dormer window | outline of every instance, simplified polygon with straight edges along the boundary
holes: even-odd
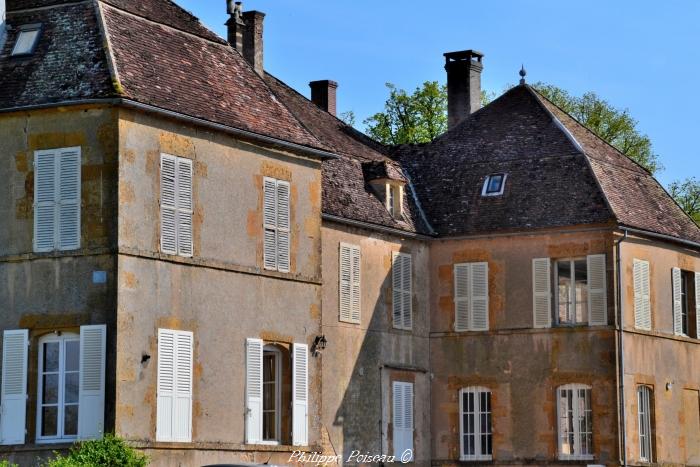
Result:
[[[30,24],[30,25],[19,26],[19,32],[14,46],[12,50],[11,56],[18,56],[31,55],[35,50],[41,30],[41,24]]]
[[[402,217],[403,205],[403,186],[399,184],[393,183],[386,183],[386,207],[389,212],[393,218],[397,219]]]
[[[499,196],[503,194],[507,177],[507,174],[493,174],[486,177],[482,191],[482,196]]]

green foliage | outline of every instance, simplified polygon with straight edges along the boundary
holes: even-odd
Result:
[[[356,121],[356,117],[354,112],[351,109],[350,111],[342,112],[338,117],[339,119],[345,123],[350,126],[355,126]]]
[[[427,143],[447,130],[447,95],[446,88],[433,81],[424,83],[411,94],[390,83],[385,84],[391,93],[385,104],[384,111],[375,114],[364,121],[369,135],[381,143],[389,145]]]
[[[112,435],[106,435],[103,439],[99,440],[81,442],[72,447],[67,457],[59,455],[54,459],[48,462],[44,467],[143,467],[147,466],[149,462],[148,457],[129,446],[123,440]]]
[[[0,467],[20,467],[16,464],[8,462],[10,461],[5,460],[0,460]]]
[[[669,191],[671,195],[676,201],[699,226],[700,224],[700,180],[691,177],[683,181],[674,181],[669,187]]]

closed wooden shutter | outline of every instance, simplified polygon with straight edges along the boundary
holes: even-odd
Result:
[[[464,264],[454,264],[454,287],[455,317],[455,331],[466,331],[470,330],[470,296],[469,292],[470,288],[470,274],[471,268],[469,263]]]
[[[392,264],[392,287],[393,315],[394,327],[400,329],[408,330],[412,329],[412,259],[410,255],[402,253],[394,253]]]
[[[608,324],[607,313],[607,292],[606,269],[606,256],[604,255],[590,255],[587,259],[588,281],[588,294],[589,324],[592,326],[603,326]]]
[[[394,382],[392,386],[393,438],[394,455],[404,461],[408,461],[413,460],[413,435],[414,425],[413,402],[413,384],[404,382]],[[410,451],[408,457],[402,457],[406,451]]]
[[[81,179],[81,153],[80,148],[70,148],[58,151],[58,193],[57,197],[58,207],[58,250],[74,250],[80,248]]]
[[[248,338],[246,342],[246,444],[255,444],[262,441],[263,405],[263,341],[259,339]]]
[[[161,154],[161,171],[160,175],[161,195],[161,251],[167,254],[176,255],[178,251],[177,246],[177,200],[176,177],[177,164],[175,156]]]
[[[341,243],[339,253],[339,298],[340,320],[345,322],[356,323],[360,323],[361,308],[360,257],[360,249],[358,246]]]
[[[276,180],[264,177],[263,196],[264,252],[264,268],[270,270],[277,270],[277,189]]]
[[[97,439],[102,437],[104,432],[105,369],[106,351],[106,325],[94,325],[92,326],[82,326],[80,330],[80,359],[79,409],[78,439]]]
[[[34,252],[49,252],[55,249],[55,231],[57,222],[56,213],[56,189],[58,164],[55,151],[36,151],[35,156],[34,168],[35,172],[34,189]]]
[[[475,331],[485,331],[489,329],[489,319],[488,273],[488,263],[483,262],[481,263],[471,263],[470,286],[470,293],[471,323],[470,328]]]
[[[282,181],[277,181],[277,264],[279,272],[290,272],[290,186],[288,182]]]
[[[293,427],[293,446],[304,446],[308,445],[308,346],[304,344],[295,344],[293,346],[293,392],[292,396],[293,404],[293,411],[292,415]]]
[[[361,319],[361,252],[359,246],[354,246],[351,251],[352,278],[351,281],[351,320],[356,323],[360,323]]]
[[[191,159],[177,158],[177,181],[176,185],[177,189],[177,233],[178,255],[185,257],[189,257],[193,256],[193,235],[192,231],[193,205],[193,167]]]
[[[533,273],[533,306],[534,328],[547,328],[551,327],[551,274],[550,270],[551,266],[551,262],[549,258],[538,258],[533,260],[532,275]]]
[[[190,332],[159,329],[158,340],[157,422],[156,435],[157,441],[184,442],[191,441],[192,364],[193,360],[193,336]]]
[[[16,445],[25,443],[27,392],[28,338],[28,330],[4,330],[3,340],[2,377],[0,425],[0,444],[5,445]]]
[[[650,286],[649,263],[646,261],[634,259],[633,266],[634,298],[635,328],[643,330],[651,330]]]
[[[680,268],[672,268],[672,275],[673,299],[673,313],[674,335],[683,335],[682,298],[681,296],[682,292],[682,286],[681,284],[682,276]]]
[[[696,337],[700,340],[700,272],[695,272],[695,293],[696,315]]]

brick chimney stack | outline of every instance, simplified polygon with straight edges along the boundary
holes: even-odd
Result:
[[[245,22],[245,26],[243,36],[243,56],[253,67],[256,72],[262,76],[264,73],[264,58],[263,35],[263,25],[265,13],[257,11],[247,11],[242,14],[243,21]]]
[[[243,38],[245,26],[242,16],[242,2],[234,2],[234,0],[227,0],[227,13],[231,16],[225,24],[228,30],[227,39],[230,45],[240,52],[243,53]]]
[[[448,128],[451,129],[464,119],[481,107],[481,75],[483,68],[482,60],[484,55],[476,50],[466,50],[457,52],[445,53],[447,77],[448,105]]]
[[[317,105],[318,107],[336,117],[336,91],[338,87],[338,83],[330,80],[320,80],[308,83],[311,89],[311,101]]]

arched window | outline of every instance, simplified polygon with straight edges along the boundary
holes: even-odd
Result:
[[[492,431],[491,408],[491,390],[481,387],[468,387],[460,390],[460,461],[492,460]]]
[[[593,458],[593,448],[592,444],[593,434],[591,399],[591,386],[576,384],[570,384],[557,388],[558,416],[559,457],[563,460],[580,459],[589,460]]]
[[[639,436],[640,460],[647,462],[653,462],[653,389],[645,385],[639,385],[637,389],[638,405]]]
[[[77,439],[78,432],[79,398],[80,363],[80,336],[76,334],[64,333],[62,334],[50,334],[41,338],[39,344],[38,388],[37,415],[37,441],[47,442]]]

